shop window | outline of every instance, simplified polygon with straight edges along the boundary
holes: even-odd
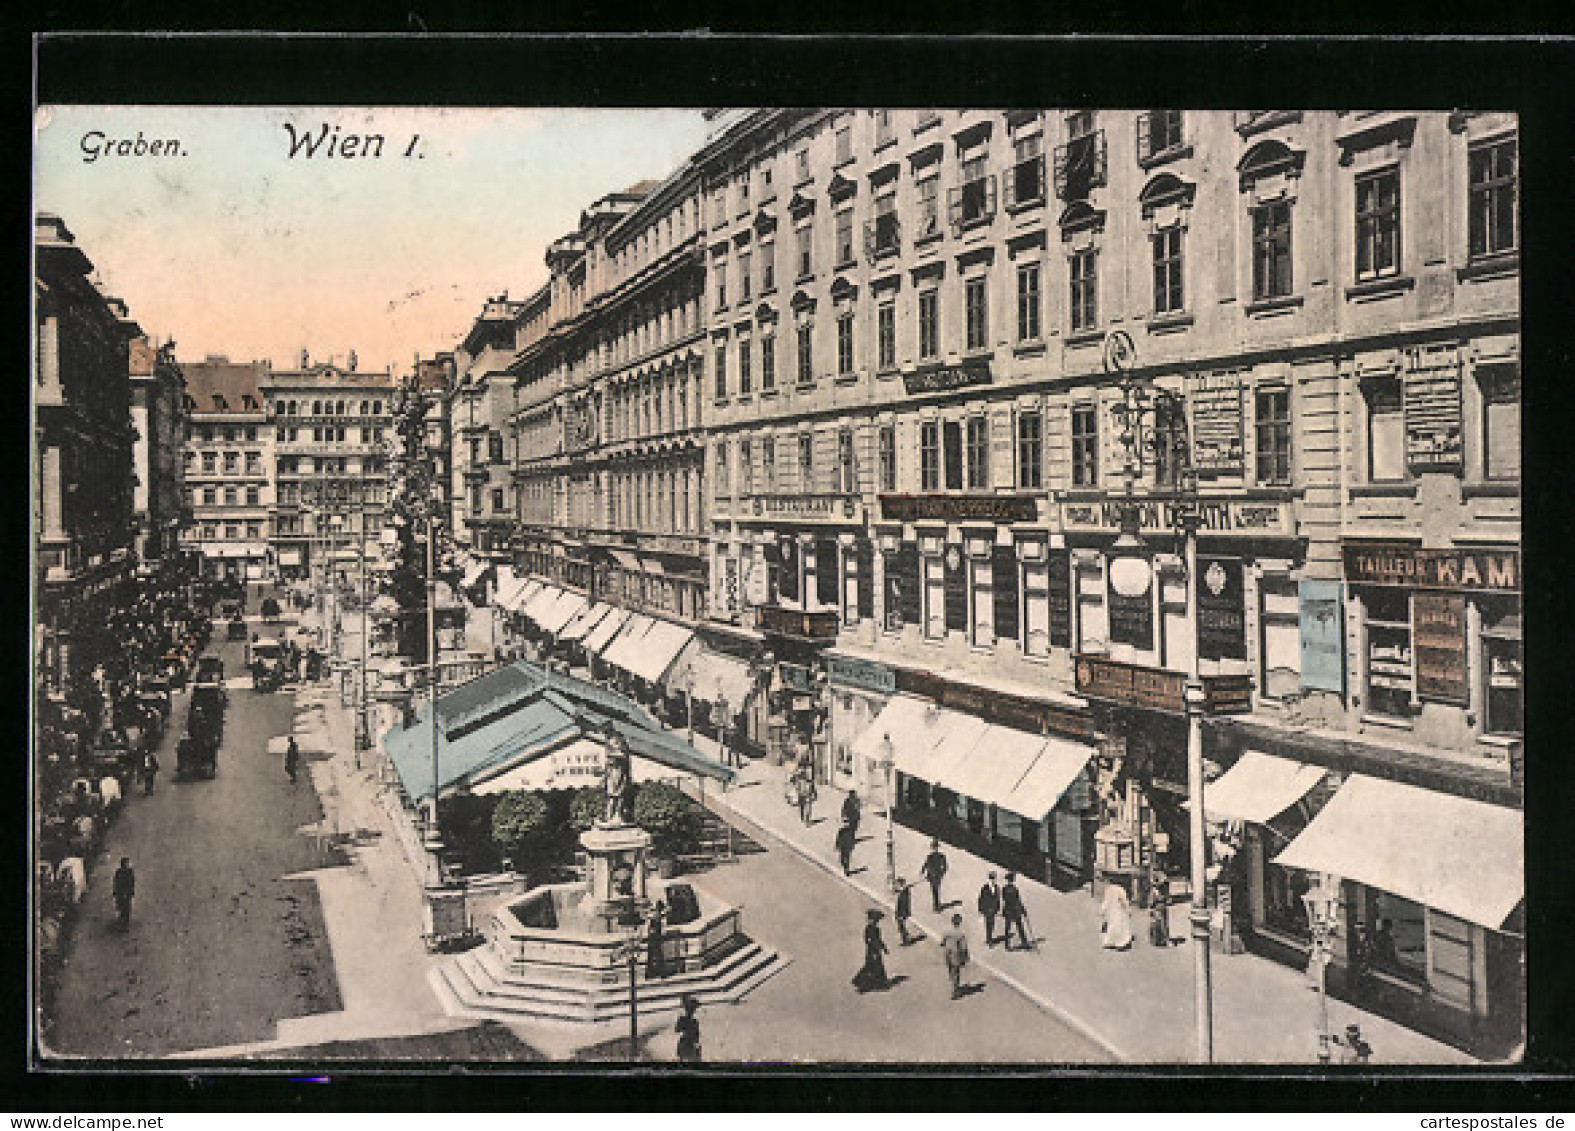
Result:
[[[1077,592],[1078,650],[1098,654],[1106,653],[1109,637],[1105,604],[1105,588],[1101,564],[1096,560],[1076,565],[1075,576]]]
[[[1023,631],[1023,650],[1026,656],[1044,657],[1049,655],[1049,576],[1047,563],[1023,563],[1022,570]]]
[[[1484,474],[1486,478],[1498,480],[1519,480],[1521,470],[1520,455],[1521,432],[1520,385],[1518,369],[1513,367],[1490,367],[1482,370],[1480,382],[1483,395],[1483,428]]]
[[[938,554],[923,557],[923,600],[924,632],[927,639],[944,639],[946,632],[944,609],[945,588],[944,583],[944,561]]]
[[[1411,595],[1408,590],[1373,587],[1365,592],[1367,652],[1367,710],[1371,713],[1399,718],[1410,717],[1414,686],[1411,623]]]
[[[925,491],[935,491],[939,489],[940,481],[939,423],[935,421],[923,421],[920,426],[920,490]]]
[[[1370,482],[1397,482],[1406,479],[1404,415],[1401,386],[1398,380],[1382,379],[1368,382],[1364,386],[1367,413],[1368,435],[1368,478]]]
[[[964,457],[962,431],[962,424],[958,421],[945,421],[942,425],[942,433],[944,468],[944,485],[947,490],[962,490],[964,482]]]
[[[880,484],[879,490],[893,493],[897,488],[896,445],[896,430],[894,425],[885,425],[880,428],[878,434],[878,453]]]
[[[1041,414],[1035,411],[1018,413],[1016,420],[1017,440],[1017,488],[1024,490],[1037,490],[1043,488],[1043,427]]]
[[[1517,191],[1518,187],[1516,139],[1511,138],[1473,146],[1469,153],[1469,254],[1472,259],[1510,253],[1518,249]]]
[[[1523,691],[1522,630],[1518,598],[1482,598],[1479,603],[1481,618],[1482,669],[1484,678],[1484,733],[1497,735],[1518,736],[1524,731]]]
[[[1312,887],[1310,874],[1301,870],[1271,864],[1265,870],[1263,926],[1293,939],[1310,941],[1311,937],[1303,895]]]
[[[969,489],[980,490],[988,489],[989,483],[989,461],[988,418],[983,416],[971,416],[967,418],[966,431],[967,461],[967,485]]]
[[[1296,581],[1283,577],[1264,576],[1260,580],[1260,637],[1259,658],[1261,695],[1265,698],[1277,699],[1298,694],[1301,686],[1300,657],[1299,590]]]
[[[1362,942],[1366,962],[1373,971],[1424,984],[1427,977],[1427,935],[1426,910],[1422,905],[1389,893],[1365,888],[1366,899]]]

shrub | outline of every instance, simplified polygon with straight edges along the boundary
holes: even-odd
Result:
[[[572,835],[576,837],[591,828],[602,813],[604,805],[604,798],[602,789],[595,787],[584,787],[573,791],[568,806],[568,825]]]
[[[492,821],[498,800],[498,795],[458,794],[441,800],[439,807],[439,825],[444,844],[457,856],[468,873],[492,871],[501,865],[501,856],[493,837]]]
[[[550,807],[542,793],[535,791],[509,791],[500,796],[492,813],[491,824],[492,841],[498,853],[512,858],[517,870],[524,871],[529,866],[540,866],[543,854],[550,850],[554,825]]]
[[[637,789],[634,805],[634,822],[651,834],[654,852],[671,858],[696,848],[702,826],[700,818],[691,802],[679,789],[665,782],[648,782]]]

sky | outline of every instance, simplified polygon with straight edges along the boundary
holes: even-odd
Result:
[[[361,370],[409,371],[414,356],[454,348],[490,296],[525,297],[547,280],[543,255],[549,242],[576,229],[580,212],[597,198],[645,179],[664,179],[705,140],[707,125],[696,110],[45,106],[35,119],[34,196],[36,209],[61,216],[110,293],[125,300],[131,315],[156,342],[174,339],[179,360],[196,361],[214,353],[293,369],[305,348],[314,361],[344,361],[353,348]],[[381,156],[344,155],[344,138],[381,134]],[[302,138],[322,139],[310,157]],[[150,152],[155,140],[174,154]]]

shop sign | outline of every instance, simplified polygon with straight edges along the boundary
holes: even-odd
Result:
[[[1461,469],[1463,459],[1461,382],[1458,348],[1454,346],[1420,347],[1410,351],[1403,386],[1403,403],[1407,465],[1412,472]]]
[[[1204,711],[1211,715],[1249,713],[1252,709],[1252,681],[1250,676],[1243,674],[1204,677],[1203,682],[1205,696]]]
[[[896,690],[896,677],[893,669],[867,661],[833,656],[826,659],[829,681],[834,685],[851,687],[876,693],[891,694]]]
[[[1239,558],[1198,558],[1195,585],[1198,615],[1198,646],[1200,656],[1211,659],[1246,659],[1246,639],[1243,588],[1243,565]]]
[[[931,700],[944,707],[975,715],[991,722],[1038,734],[1054,734],[1080,741],[1091,741],[1093,734],[1092,720],[1083,712],[1005,692],[952,681],[927,673],[901,668],[895,670],[896,690]]]
[[[834,494],[766,494],[749,496],[741,501],[748,512],[746,520],[787,521],[806,523],[855,524],[863,523],[862,503],[856,495]]]
[[[838,618],[834,610],[805,611],[773,605],[761,605],[756,607],[756,627],[760,630],[810,639],[833,639],[837,636]]]
[[[937,367],[904,374],[905,391],[910,395],[971,387],[991,383],[992,377],[988,362],[973,362],[962,365]]]
[[[1142,650],[1153,649],[1154,626],[1152,602],[1148,590],[1136,597],[1128,597],[1121,594],[1108,581],[1111,571],[1107,569],[1107,602],[1109,637],[1112,642],[1126,644]]]
[[[1344,569],[1347,583],[1404,586],[1419,589],[1454,590],[1497,590],[1518,592],[1521,584],[1519,551],[1514,549],[1473,549],[1467,548],[1426,550],[1399,544],[1348,544],[1343,547]]]
[[[1413,623],[1417,689],[1418,698],[1459,705],[1468,704],[1465,608],[1464,594],[1432,593],[1417,593],[1413,600]]]
[[[1299,588],[1301,684],[1304,689],[1330,691],[1345,696],[1345,659],[1342,588],[1338,580],[1301,580]]]
[[[1238,371],[1197,375],[1189,381],[1187,395],[1192,417],[1192,460],[1195,470],[1201,475],[1221,475],[1240,474],[1244,467],[1242,380]]]
[[[1287,536],[1293,534],[1291,506],[1287,499],[1201,496],[1194,505],[1198,521],[1198,531],[1203,534],[1254,537]],[[1090,500],[1061,500],[1060,517],[1062,529],[1069,533],[1114,533],[1120,528],[1120,513],[1125,503],[1117,496]],[[1176,529],[1178,524],[1178,500],[1140,496],[1136,501],[1140,529],[1164,533]]]
[[[955,521],[980,520],[1000,522],[1036,521],[1038,514],[1036,497],[1031,495],[952,495],[948,494],[916,495],[882,494],[880,498],[883,521],[917,521],[932,520]]]
[[[1075,657],[1075,686],[1079,693],[1142,708],[1178,713],[1185,710],[1184,692],[1185,674],[1079,654]]]
[[[739,596],[740,584],[738,559],[730,554],[723,558],[724,574],[723,594],[724,598],[724,615],[731,617],[736,616],[740,609]]]

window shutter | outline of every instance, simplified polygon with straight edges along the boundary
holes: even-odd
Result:
[[[948,215],[948,221],[951,226],[958,227],[962,221],[962,190],[960,185],[948,189],[947,199]]]
[[[992,218],[995,213],[997,205],[997,177],[994,173],[987,177],[985,184],[985,197],[983,211],[983,216]]]
[[[865,221],[863,245],[866,261],[874,261],[877,243],[876,234],[876,221]]]
[[[1136,131],[1137,159],[1139,163],[1145,162],[1152,156],[1151,121],[1152,111],[1144,111],[1137,116]]]
[[[1069,146],[1062,145],[1055,148],[1054,157],[1053,172],[1056,196],[1061,199],[1067,199],[1068,177],[1068,160]]]
[[[860,539],[856,544],[855,555],[857,574],[856,590],[857,615],[862,620],[869,620],[874,618],[873,554],[873,544],[867,539]]]
[[[1018,170],[1021,166],[1014,166],[1012,172],[1006,179],[1004,195],[1004,206],[1008,211],[1015,207],[1018,202]]]

